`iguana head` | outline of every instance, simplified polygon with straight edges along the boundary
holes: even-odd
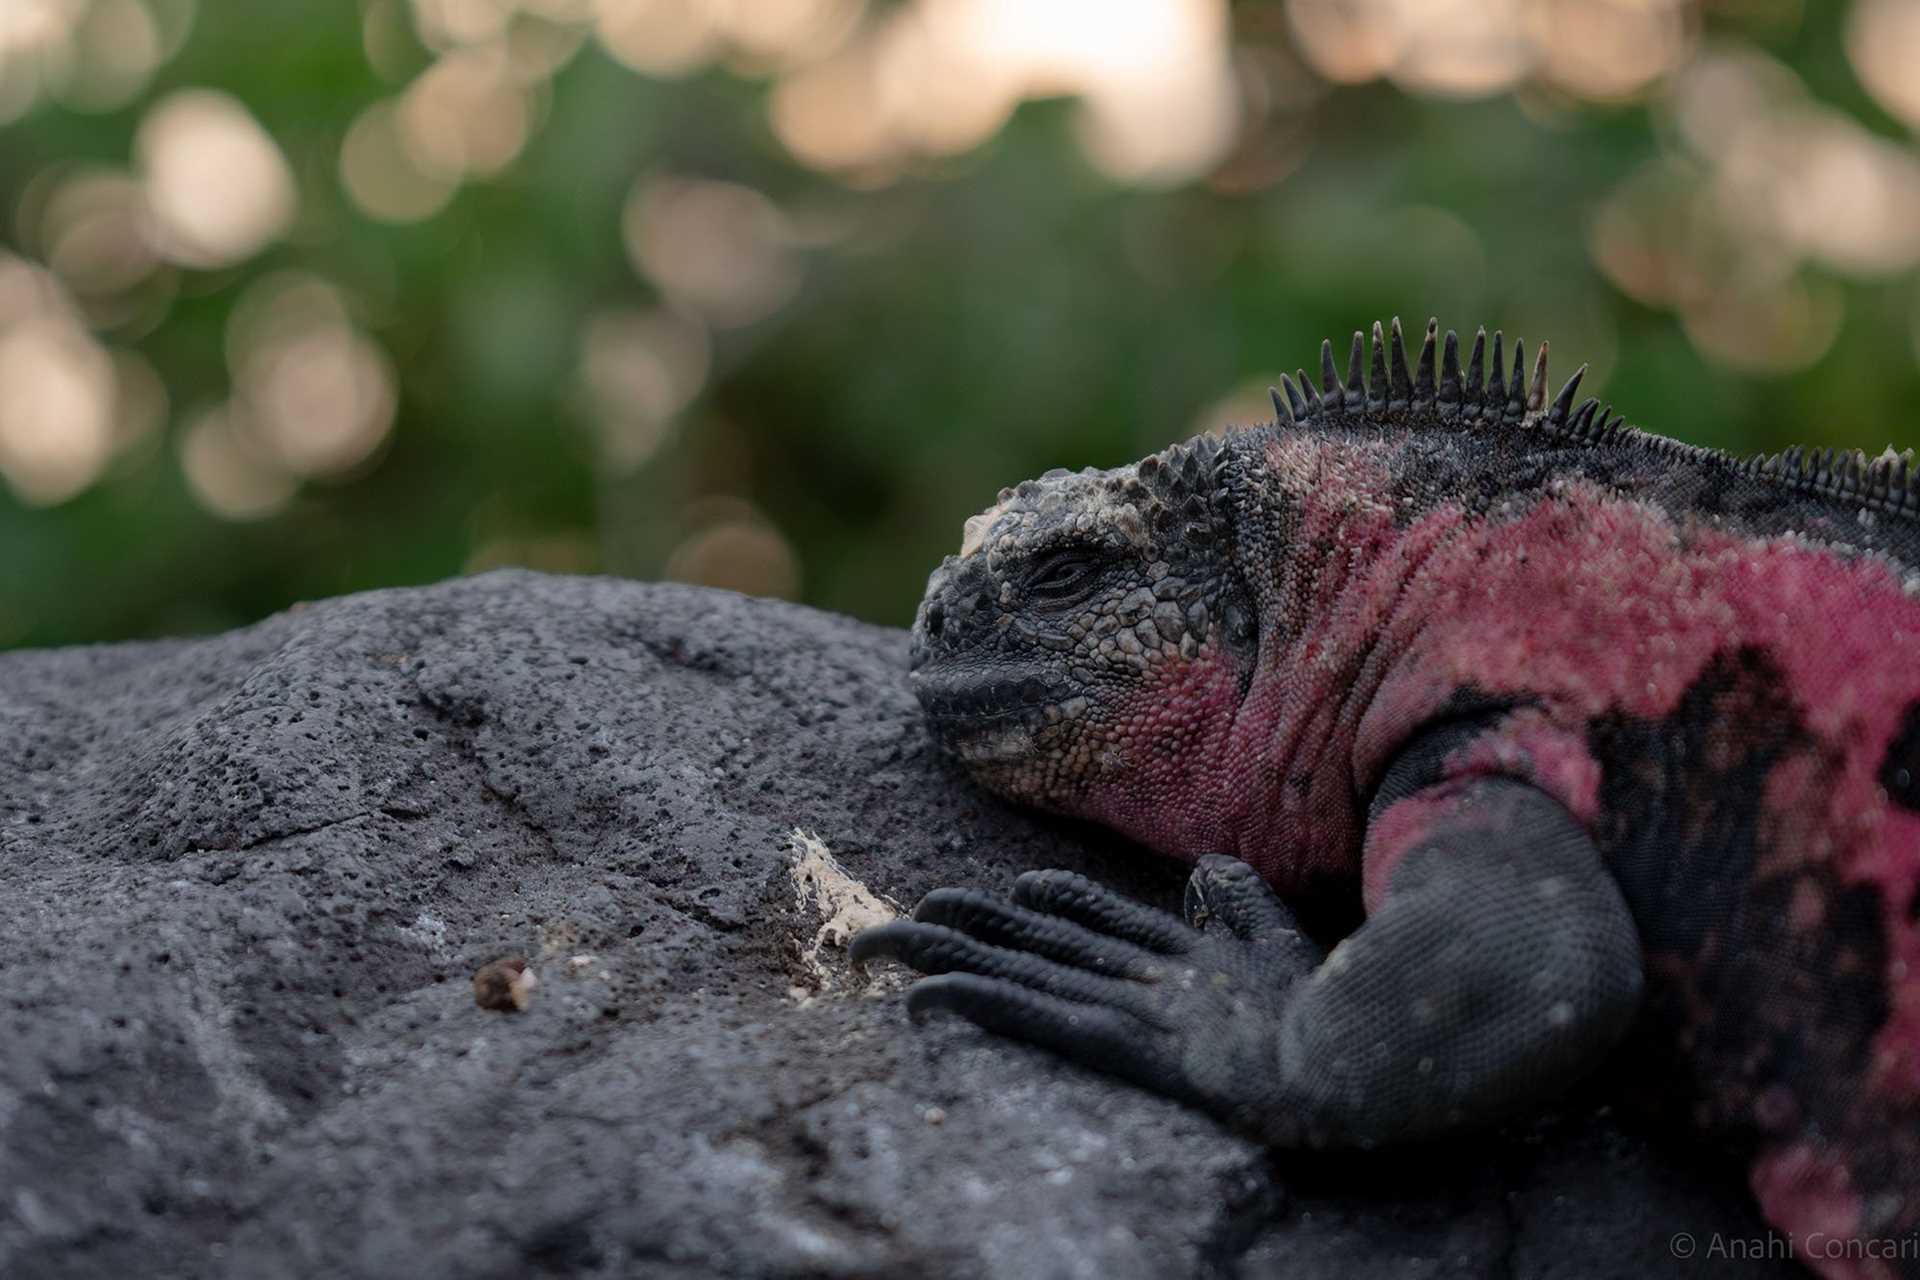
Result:
[[[1233,562],[1235,499],[1233,446],[1205,435],[1131,465],[1104,471],[1054,472],[1002,492],[996,505],[967,521],[962,547],[933,573],[913,631],[912,682],[938,741],[990,788],[1015,800],[1101,821],[1163,848],[1209,838],[1213,792],[1226,789],[1231,771],[1218,767],[1251,672],[1258,622]]]

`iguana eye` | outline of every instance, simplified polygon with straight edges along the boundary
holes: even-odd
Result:
[[[1057,600],[1073,598],[1091,584],[1097,575],[1101,563],[1094,557],[1083,552],[1062,552],[1043,560],[1030,574],[1025,584],[1026,592],[1044,599]]]

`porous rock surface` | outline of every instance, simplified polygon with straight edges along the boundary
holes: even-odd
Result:
[[[794,872],[796,849],[826,847],[854,895],[908,904],[942,883],[1003,887],[1027,867],[1072,866],[1172,904],[1180,870],[1095,832],[1014,812],[974,789],[931,749],[905,685],[904,635],[794,606],[687,588],[503,574],[322,602],[216,638],[0,655],[0,1276],[200,1277],[845,1276],[1633,1276],[1689,1273],[1668,1239],[1762,1234],[1733,1176],[1653,1145],[1591,1104],[1499,1137],[1423,1153],[1332,1160],[1271,1155],[1190,1111],[948,1021],[908,1024],[894,971],[859,980]],[[504,955],[523,955],[540,980],[524,1013],[477,1008],[472,973]]]

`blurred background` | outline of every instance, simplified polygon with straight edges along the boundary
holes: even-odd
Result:
[[[1591,361],[1591,386],[1661,432],[1732,449],[1915,443],[1920,342],[1920,0],[274,0],[0,0],[0,647],[224,629],[304,599],[509,565],[712,583],[904,624],[930,569],[1000,486],[1058,465],[1114,465],[1203,428],[1266,419],[1268,382],[1314,357],[1319,340],[1391,314],[1551,339],[1561,370]]]

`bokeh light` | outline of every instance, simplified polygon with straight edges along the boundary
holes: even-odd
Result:
[[[503,48],[495,46],[448,53],[411,84],[400,104],[399,119],[402,140],[411,158],[428,174],[450,180],[497,175],[516,158],[527,141],[531,109]]]
[[[1680,313],[1688,335],[1703,352],[1726,367],[1758,374],[1780,374],[1807,368],[1825,355],[1838,335],[1844,310],[1841,294],[1830,282],[1791,277],[1777,280],[1734,281],[1729,287],[1716,289]]]
[[[1675,0],[1555,0],[1543,7],[1539,15],[1541,70],[1547,81],[1571,93],[1593,101],[1626,100],[1682,66],[1692,40],[1687,7]]]
[[[654,76],[683,76],[701,67],[718,52],[720,37],[708,5],[677,0],[595,0],[596,36],[612,56],[635,71]]]
[[[665,560],[664,575],[667,579],[764,596],[795,598],[802,588],[798,558],[789,541],[753,505],[733,498],[716,498],[694,505],[682,520],[689,531]]]
[[[69,109],[88,113],[113,111],[135,99],[148,86],[158,69],[178,51],[193,20],[196,0],[9,0],[0,10],[0,125],[25,115],[41,98],[50,96]]]
[[[340,175],[348,197],[367,215],[383,222],[406,223],[426,220],[443,210],[457,190],[457,182],[427,171],[416,159],[401,126],[398,105],[390,100],[370,104],[352,123],[341,142]]]
[[[1016,0],[917,0],[884,16],[835,58],[797,69],[776,88],[770,106],[775,132],[802,162],[871,178],[878,167],[920,155],[938,156],[972,149],[999,130],[1022,99],[1072,95],[1083,102],[1079,134],[1091,162],[1116,179],[1169,184],[1203,173],[1233,141],[1239,103],[1227,37],[1226,9],[1220,0],[1058,0],[1039,6]]]
[[[102,350],[76,328],[41,317],[13,325],[0,334],[0,385],[7,393],[0,401],[0,468],[20,498],[35,504],[55,503],[74,495],[94,480],[106,462],[112,442],[115,384],[112,366]]]
[[[1691,45],[1691,6],[1680,0],[1288,0],[1288,16],[1303,53],[1328,80],[1350,84],[1385,77],[1413,92],[1465,98],[1492,97],[1535,78],[1561,91],[1594,101],[1625,100],[1681,66]]]
[[[71,295],[53,274],[11,255],[0,253],[0,476],[17,499],[34,506],[54,505],[75,496],[100,477],[114,454],[150,431],[165,412],[166,397],[148,363],[134,352],[109,352],[89,331]]]
[[[622,221],[625,240],[631,262],[669,297],[721,328],[741,326],[766,317],[790,299],[800,286],[801,265],[783,214],[761,193],[741,184],[683,177],[662,176],[643,179],[634,189]]]
[[[1920,64],[1920,5],[1910,0],[1856,0],[1848,17],[1846,49],[1859,79],[1885,110],[1904,121],[1911,128],[1920,129],[1920,78],[1914,71]]]
[[[108,168],[81,168],[60,174],[51,182],[38,209],[36,224],[23,236],[69,289],[85,297],[110,297],[135,287],[160,265],[158,256],[144,229],[144,187],[129,174]]]
[[[262,454],[255,440],[228,403],[202,409],[188,418],[179,437],[180,463],[192,494],[208,511],[224,519],[239,521],[256,520],[271,516],[287,505],[297,491],[298,483]]]
[[[229,324],[227,347],[239,419],[255,433],[261,450],[292,477],[325,477],[349,470],[369,457],[384,439],[395,418],[396,392],[393,370],[383,351],[353,326],[345,300],[333,286],[313,277],[279,274],[257,281],[237,303]]]
[[[274,140],[235,98],[213,90],[178,90],[150,108],[135,137],[134,150],[145,188],[151,235],[156,249],[169,260],[185,266],[210,269],[234,265],[258,252],[287,229],[295,214],[297,197],[290,168]]]
[[[0,0],[0,115],[18,160],[0,174],[0,537],[39,518],[83,531],[150,510],[179,563],[205,563],[203,538],[254,539],[248,591],[330,590],[498,564],[665,575],[900,618],[957,510],[1036,468],[1115,460],[1183,433],[1263,417],[1272,367],[1383,313],[1520,330],[1592,365],[1587,384],[1667,429],[1736,448],[1903,432],[1920,339],[1920,7],[1911,0],[1851,0],[1830,9],[1781,0],[437,0],[369,0],[313,10],[297,51],[260,16],[178,0]],[[1810,379],[1871,363],[1886,376],[1818,424],[1793,414]],[[0,599],[6,618],[59,612],[50,568],[32,605]],[[1711,406],[1675,391],[1718,377]],[[294,531],[328,553],[280,554]]]
[[[620,309],[599,312],[585,325],[579,373],[595,419],[605,464],[617,472],[628,472],[648,461],[664,442],[674,418],[692,403],[703,387],[710,369],[711,343],[705,327],[689,317],[669,310]]]

